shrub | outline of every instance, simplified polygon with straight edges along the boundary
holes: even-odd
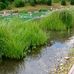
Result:
[[[64,24],[65,24],[67,30],[71,28],[72,28],[72,14],[71,16],[70,12],[63,10],[65,11],[60,12],[60,16],[59,16]]]
[[[7,6],[5,3],[1,2],[0,3],[0,10],[5,9]]]
[[[65,0],[61,0],[61,5],[66,5],[66,1]]]
[[[36,4],[36,0],[30,0],[30,4],[33,6],[37,5]]]
[[[74,5],[74,0],[70,0],[70,4],[73,5]]]
[[[23,0],[14,0],[14,3],[16,7],[24,7],[25,4]]]
[[[57,3],[61,0],[53,0],[54,3]]]
[[[51,6],[52,4],[52,0],[47,0],[47,5]]]
[[[46,4],[47,2],[47,0],[41,0],[40,3],[41,4]]]

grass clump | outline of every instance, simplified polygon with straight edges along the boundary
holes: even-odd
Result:
[[[64,24],[65,24],[67,30],[71,29],[72,27],[72,13],[71,15],[69,11],[63,11],[59,14],[61,15],[59,16]]]
[[[43,30],[39,28],[37,24],[38,23],[33,22],[35,23],[31,23],[30,25],[26,25],[25,34],[24,32],[25,39],[24,37],[25,41],[26,42],[27,42],[29,46],[27,47],[33,47],[31,48],[42,45],[47,41],[46,33],[42,31]]]
[[[4,20],[0,21],[0,23],[3,25],[0,25],[0,50],[1,56],[2,56],[13,59],[20,59],[27,55],[28,52],[32,50],[31,49],[35,48],[46,43],[47,39],[46,33],[40,28],[38,26],[35,22],[33,23],[34,22],[27,23],[29,22],[25,23],[24,21],[17,19],[15,22],[15,19],[12,19],[12,20],[8,22]]]
[[[40,22],[41,22],[41,27],[46,30],[55,30],[53,31],[57,30],[60,31],[58,30],[62,31],[60,30],[65,30],[65,26],[61,20],[60,21],[59,16],[60,12],[58,11],[53,13],[47,17],[43,18]]]
[[[72,22],[73,18],[72,15],[73,15],[70,11],[64,10],[60,10],[62,11],[56,11],[51,14],[48,14],[50,15],[44,18],[40,21],[41,23],[41,27],[47,30],[53,30],[60,31],[64,30],[67,31],[71,29],[72,27]]]

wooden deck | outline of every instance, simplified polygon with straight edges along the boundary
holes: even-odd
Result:
[[[74,74],[74,65],[73,65],[68,74]]]

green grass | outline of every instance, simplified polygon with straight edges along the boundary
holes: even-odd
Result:
[[[3,56],[14,59],[16,58],[17,59],[23,58],[23,56],[25,56],[29,50],[30,51],[31,51],[30,47],[34,48],[35,47],[42,45],[46,43],[47,39],[46,33],[41,29],[38,27],[37,23],[34,22],[26,23],[23,21],[18,19],[16,20],[17,19],[13,19],[8,22],[4,20],[0,21],[1,25],[0,26],[0,41],[1,45],[0,43],[1,47],[0,45],[0,50],[2,54],[2,56]]]
[[[59,18],[59,12],[55,12],[53,13],[47,17],[41,20],[41,27],[42,25],[45,29],[50,30],[65,30],[65,26]]]
[[[59,30],[61,31],[66,30],[66,26],[65,25],[62,21],[63,20],[59,19],[59,15],[61,11],[54,11],[56,12],[51,12],[53,13],[48,15],[48,16],[38,20],[25,21],[16,17],[14,19],[14,17],[10,20],[6,19],[2,19],[0,18],[1,19],[0,22],[0,50],[1,56],[4,56],[8,58],[15,59],[20,59],[27,55],[27,53],[31,52],[31,50],[38,47],[39,46],[45,45],[47,43],[48,37],[50,40],[50,36],[49,38],[48,33],[51,33],[48,31],[53,30]],[[71,13],[71,11],[69,12],[73,15],[74,13]],[[72,21],[74,18],[73,16]]]
[[[68,26],[69,30],[71,27],[69,26],[73,26],[73,22],[74,24],[73,20],[74,18],[73,14],[74,14],[72,9],[72,11],[65,9],[62,10],[60,10],[53,12],[46,17],[44,17],[44,18],[40,20],[40,24],[42,25],[40,25],[43,29],[48,30],[60,31],[64,30],[62,31],[66,31]],[[64,21],[60,18],[63,17],[63,18],[66,17],[65,21],[66,20],[67,21],[62,22]],[[62,12],[65,12],[66,14],[64,16],[63,14],[61,15]],[[68,16],[67,13],[70,14],[70,16]],[[71,18],[71,19],[70,20],[70,18]],[[65,22],[66,22],[66,23],[65,24]]]

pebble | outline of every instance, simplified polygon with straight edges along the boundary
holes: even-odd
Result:
[[[69,60],[71,58],[69,57],[65,57],[66,60]]]

